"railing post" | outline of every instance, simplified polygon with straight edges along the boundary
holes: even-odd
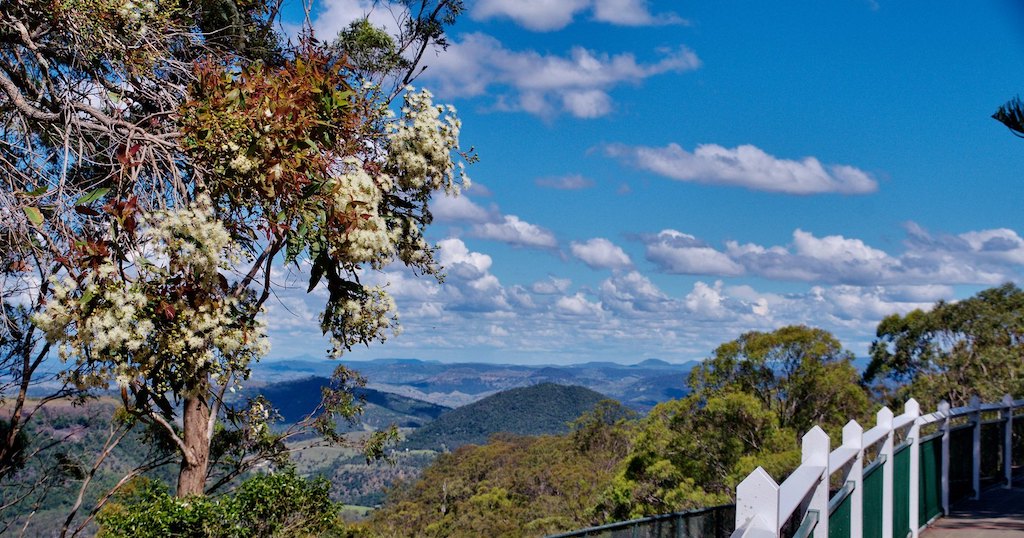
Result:
[[[758,467],[737,486],[735,530],[733,536],[742,536],[752,538],[774,538],[778,536],[780,524],[778,515],[779,509],[779,486],[763,468]]]
[[[818,521],[813,533],[814,538],[827,538],[829,525],[829,475],[828,462],[830,451],[830,442],[829,437],[819,426],[815,426],[802,437],[802,445],[801,464],[820,466],[824,469],[821,476],[811,495],[808,506],[808,510],[817,510],[819,514]]]
[[[913,397],[905,403],[904,413],[914,419],[907,434],[912,444],[907,450],[911,450],[909,462],[909,520],[912,538],[917,538],[919,533],[919,513],[920,457],[919,439],[920,435],[920,424],[916,421],[920,415],[920,404]]]
[[[857,455],[850,464],[849,469],[844,478],[844,482],[854,481],[854,488],[850,498],[850,538],[863,538],[863,462],[864,458],[863,443],[863,429],[856,421],[851,420],[844,427],[842,431],[843,446],[854,448],[858,450]]]
[[[882,503],[882,538],[892,538],[893,528],[893,480],[894,458],[893,412],[888,407],[884,407],[876,413],[876,424],[888,429],[878,455],[885,458],[882,466],[883,480]]]
[[[970,401],[970,405],[974,410],[971,415],[973,422],[974,420],[972,451],[972,484],[973,492],[972,499],[977,500],[980,496],[981,439],[981,414],[980,410],[981,404],[980,398],[976,395],[971,397]]]
[[[949,497],[950,489],[949,479],[950,465],[950,406],[949,402],[942,400],[938,406],[938,411],[943,417],[941,427],[942,432],[941,469],[940,484],[941,482],[941,502],[944,516],[950,515],[950,501]]]
[[[1003,464],[1006,483],[1004,487],[1008,489],[1012,488],[1012,454],[1013,418],[1014,410],[1013,406],[1014,402],[1013,397],[1006,393],[1002,401],[1004,408],[1002,414],[1005,420],[1004,441],[1004,460]]]

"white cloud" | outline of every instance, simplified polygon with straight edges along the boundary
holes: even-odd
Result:
[[[539,178],[534,182],[539,186],[559,190],[581,190],[593,187],[594,183],[593,181],[579,174],[573,174],[564,176]]]
[[[441,195],[435,198],[431,201],[430,210],[433,216],[440,221],[457,221],[474,222],[478,223],[490,220],[491,216],[488,211],[473,202],[469,197],[464,195],[456,196]]]
[[[729,313],[725,307],[725,299],[722,293],[722,281],[717,281],[712,288],[703,282],[699,281],[694,284],[692,291],[685,298],[684,303],[687,309],[695,316],[699,319],[719,319],[727,317]]]
[[[547,279],[533,283],[530,287],[530,291],[537,294],[545,295],[565,294],[572,282],[569,278],[558,278],[550,275]]]
[[[651,63],[641,63],[632,53],[608,54],[595,52],[582,47],[573,47],[568,56],[544,55],[532,50],[514,51],[506,48],[496,39],[483,33],[471,33],[453,41],[446,51],[431,62],[423,77],[447,97],[475,97],[491,92],[497,94],[496,108],[504,110],[522,111],[547,117],[563,110],[578,117],[587,118],[605,115],[611,111],[611,99],[607,92],[620,84],[637,84],[650,77],[666,73],[691,71],[701,66],[695,53],[684,47],[659,52],[661,58]]]
[[[658,265],[660,269],[668,273],[731,276],[743,275],[744,270],[742,266],[730,259],[727,255],[712,248],[697,240],[694,236],[670,229],[662,231],[656,236],[647,240],[646,258]]]
[[[603,281],[599,288],[601,303],[604,307],[621,315],[632,317],[655,313],[660,314],[679,309],[679,302],[671,299],[647,278],[636,271],[631,271],[623,275],[617,275]]]
[[[441,289],[443,293],[442,302],[446,310],[476,312],[490,312],[507,310],[511,308],[505,291],[496,276],[489,272],[492,264],[492,258],[486,254],[470,251],[463,241],[457,238],[449,238],[438,242],[438,262],[444,267],[447,278]]]
[[[561,94],[563,107],[572,115],[579,118],[595,118],[607,115],[612,111],[612,103],[611,98],[608,94],[601,90],[595,89],[588,90],[568,90]]]
[[[752,145],[743,145],[730,149],[716,144],[700,144],[692,153],[673,143],[663,148],[614,144],[603,147],[606,154],[634,166],[672,179],[709,184],[739,186],[754,190],[805,195],[822,193],[865,194],[877,191],[877,183],[868,173],[849,165],[822,165],[818,158],[808,157],[799,160],[779,159]]]
[[[646,0],[594,0],[594,19],[600,21],[623,26],[648,26],[680,24],[687,25],[688,21],[672,13],[653,14],[649,11]]]
[[[629,267],[632,263],[628,255],[618,246],[605,238],[594,238],[582,243],[572,241],[570,248],[572,255],[582,261],[591,268],[598,269],[619,269]]]
[[[400,29],[402,21],[409,17],[408,9],[401,4],[378,0],[325,0],[319,4],[321,8],[315,16],[313,23],[314,30],[317,38],[328,42],[334,39],[340,31],[346,29],[353,21],[368,18],[370,23],[377,27],[385,28],[391,35],[396,35]]]
[[[868,245],[861,240],[837,235],[818,237],[798,229],[794,233],[791,248],[776,246],[768,248],[758,245],[728,242],[726,251],[733,259],[744,266],[749,273],[772,279],[858,285],[936,285],[975,284],[990,285],[1013,279],[1019,275],[1020,266],[1015,249],[999,250],[1005,246],[1012,246],[1013,238],[1000,231],[969,232],[955,236],[933,237],[916,225],[909,225],[905,251],[897,256]],[[985,249],[986,244],[996,249],[994,253]],[[981,237],[993,237],[994,245]]]
[[[536,31],[549,31],[563,28],[572,22],[575,15],[589,6],[591,0],[479,0],[471,11],[472,18],[476,20],[486,20],[496,18],[507,18],[528,29]]]
[[[582,293],[577,293],[571,296],[565,296],[558,299],[555,304],[555,310],[559,313],[572,316],[579,316],[596,317],[602,315],[602,309],[601,304],[587,300]]]
[[[527,29],[540,32],[557,30],[569,25],[578,14],[589,9],[593,11],[593,20],[623,26],[645,26],[675,24],[687,24],[687,21],[672,13],[652,14],[645,0],[479,0],[470,14],[475,20],[502,19],[509,19]]]
[[[475,237],[500,241],[513,245],[538,248],[556,248],[558,243],[553,233],[539,226],[520,220],[516,215],[505,215],[500,222],[490,222],[479,224],[473,226],[472,233]]]

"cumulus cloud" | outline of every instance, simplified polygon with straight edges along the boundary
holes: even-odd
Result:
[[[941,285],[972,284],[991,285],[1012,279],[1019,274],[1019,265],[1014,254],[1003,253],[993,257],[975,237],[987,236],[988,232],[969,232],[955,236],[932,237],[921,229],[910,227],[903,254],[891,254],[868,245],[861,240],[837,235],[819,237],[799,229],[794,232],[792,245],[766,247],[759,245],[727,242],[725,252],[735,261],[743,265],[748,273],[771,279],[855,285]],[[978,244],[972,247],[969,238]],[[1003,238],[1000,232],[993,235]]]
[[[583,294],[579,292],[571,296],[564,296],[558,299],[554,306],[556,312],[564,315],[594,317],[602,315],[601,303],[589,301]]]
[[[476,20],[485,20],[497,18],[511,19],[518,24],[528,29],[536,31],[549,31],[563,28],[572,22],[576,14],[586,9],[591,4],[590,0],[479,0],[471,11],[471,17]]]
[[[689,21],[673,13],[652,14],[649,10],[646,0],[594,0],[594,19],[600,21],[623,26],[689,25]]]
[[[613,312],[630,317],[640,316],[655,313],[660,314],[679,309],[679,303],[668,296],[646,277],[636,271],[631,271],[625,274],[614,276],[602,282],[599,287],[599,293],[602,305]]]
[[[500,222],[490,222],[474,225],[471,232],[475,237],[499,241],[516,246],[539,248],[555,248],[558,244],[557,240],[552,232],[537,225],[526,222],[513,215],[505,215]]]
[[[590,188],[594,186],[593,181],[579,174],[573,174],[564,176],[539,178],[534,182],[541,187],[559,190],[581,190]]]
[[[433,199],[430,206],[431,214],[438,220],[444,222],[459,222],[457,221],[479,223],[486,222],[492,218],[489,212],[475,203],[468,196],[462,195],[460,196],[439,196]]]
[[[509,19],[527,29],[540,32],[558,30],[570,24],[578,14],[588,10],[592,11],[594,20],[622,26],[646,26],[676,24],[686,24],[687,21],[672,13],[652,14],[645,0],[479,0],[470,13],[474,20]]]
[[[492,92],[498,95],[495,107],[502,110],[521,111],[548,117],[562,110],[582,119],[607,115],[613,109],[609,90],[621,84],[636,84],[650,77],[667,73],[691,71],[700,67],[700,61],[695,53],[684,47],[659,51],[659,59],[650,63],[640,62],[632,53],[608,54],[595,52],[582,47],[574,47],[567,56],[543,54],[530,50],[518,51],[507,49],[496,38],[480,33],[471,33],[454,40],[445,52],[432,61],[422,78],[447,97],[476,97]]]
[[[744,273],[743,267],[729,258],[726,254],[720,252],[698,240],[694,236],[670,229],[666,229],[646,241],[646,258],[654,263],[664,272],[680,274],[736,276]]]
[[[401,21],[407,19],[409,15],[408,9],[400,3],[377,0],[325,0],[319,4],[320,10],[315,16],[313,23],[314,30],[317,37],[322,40],[329,41],[334,39],[340,31],[346,29],[354,21],[367,18],[371,24],[384,29],[393,35],[397,34],[401,27]]]
[[[619,269],[629,267],[632,263],[629,257],[621,248],[605,238],[594,238],[582,243],[572,241],[570,248],[572,255],[593,269]]]
[[[754,190],[803,195],[826,193],[861,194],[876,192],[878,184],[868,173],[849,165],[823,165],[816,157],[806,157],[796,160],[778,158],[753,145],[742,145],[735,148],[728,148],[715,144],[700,144],[692,153],[673,143],[665,147],[632,146],[613,144],[604,147],[605,154],[628,164],[675,180],[720,185],[739,186]]]
[[[566,293],[572,283],[571,279],[565,278],[558,278],[550,275],[547,279],[533,283],[530,287],[530,291],[537,294],[544,295],[549,295],[562,294]]]
[[[483,312],[506,310],[510,308],[505,291],[496,276],[489,272],[493,262],[491,256],[478,252],[470,251],[463,241],[457,238],[449,238],[438,242],[438,262],[444,267],[447,277],[445,284],[442,288],[444,295],[443,301],[445,309],[456,311]]]

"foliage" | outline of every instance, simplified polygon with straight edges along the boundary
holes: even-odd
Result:
[[[337,515],[340,507],[328,498],[329,483],[322,479],[307,481],[290,471],[256,476],[245,481],[230,496],[173,498],[161,485],[148,480],[139,480],[122,491],[114,502],[107,505],[98,516],[100,537],[156,537],[174,536],[238,538],[312,536],[346,536],[347,532]]]
[[[1005,285],[981,291],[971,298],[952,303],[940,301],[929,311],[915,310],[903,315],[896,314],[886,317],[878,326],[876,339],[871,346],[872,360],[864,375],[866,381],[875,381],[875,389],[886,399],[898,402],[912,396],[929,409],[943,399],[955,406],[967,405],[970,397],[976,395],[987,401],[1000,400],[1005,393],[1018,398],[1024,395],[1024,300],[1024,292],[1014,284]]]
[[[598,523],[591,509],[613,475],[616,462],[624,456],[629,446],[629,427],[624,421],[606,422],[604,414],[585,417],[579,425],[589,433],[578,438],[570,435],[531,437],[498,435],[482,446],[465,446],[449,454],[442,454],[415,483],[393,490],[385,506],[373,514],[366,533],[373,536],[542,536]],[[603,442],[578,443],[584,438]]]
[[[759,464],[774,476],[783,477],[799,464],[799,436],[816,424],[836,433],[848,419],[862,415],[867,410],[868,398],[859,384],[850,353],[843,350],[837,340],[825,331],[794,325],[768,333],[751,332],[718,347],[713,355],[690,374],[691,395],[657,405],[639,424],[633,446],[596,509],[607,522],[721,504],[729,501],[737,483]]]
[[[1015,136],[1024,137],[1024,104],[1019,97],[1015,97],[999,107],[996,112],[991,117],[1004,124]]]
[[[432,220],[427,203],[435,190],[455,194],[466,182],[458,149],[460,125],[453,108],[434,104],[430,92],[407,89],[398,108],[391,105],[400,92],[384,93],[345,59],[368,56],[345,47],[376,47],[369,41],[324,45],[303,28],[297,45],[284,44],[274,32],[281,4],[273,0],[127,0],[0,0],[0,165],[5,186],[0,191],[1,367],[3,385],[18,393],[0,448],[0,461],[12,461],[18,437],[35,410],[24,406],[28,388],[43,381],[40,367],[54,346],[65,363],[54,397],[114,388],[120,391],[127,424],[163,429],[158,439],[177,449],[181,464],[178,493],[201,494],[219,461],[231,460],[212,487],[226,483],[264,458],[280,458],[283,444],[269,436],[265,423],[274,415],[258,398],[228,405],[224,396],[249,374],[249,365],[267,352],[262,307],[276,287],[270,277],[274,263],[310,264],[310,292],[323,281],[328,291],[320,320],[337,356],[354,346],[385,340],[397,327],[393,301],[384,289],[363,285],[361,276],[394,261],[418,273],[441,277],[423,233]],[[399,73],[388,67],[382,75],[410,82],[425,49],[444,45],[444,29],[461,10],[461,1],[413,2],[394,42],[397,51],[415,51]],[[332,392],[320,410],[350,417],[359,410],[352,399]],[[371,439],[371,452],[379,453],[384,434]],[[348,390],[351,379],[340,379],[337,390]]]
[[[433,421],[412,433],[401,446],[411,448],[438,450],[451,450],[467,444],[483,444],[491,435],[501,432],[522,435],[536,435],[568,432],[568,424],[592,409],[605,398],[601,394],[580,386],[564,386],[551,383],[542,384],[512,389],[495,394],[468,405],[446,412]]]

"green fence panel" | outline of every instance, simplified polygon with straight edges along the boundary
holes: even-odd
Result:
[[[973,495],[973,480],[972,476],[973,468],[973,426],[965,425],[951,429],[949,446],[950,444],[949,494],[951,504]]]
[[[919,444],[920,455],[919,464],[919,523],[923,525],[942,513],[941,496],[941,481],[942,441],[941,434],[925,440]]]
[[[829,538],[850,538],[851,515],[850,510],[851,498],[850,494],[846,494],[842,500],[830,513],[828,525],[829,529],[828,534]]]
[[[882,466],[884,462],[881,458],[878,462],[870,466],[865,470],[863,482],[863,538],[881,538],[883,534],[882,506],[883,486],[883,477]]]
[[[895,450],[894,459],[893,482],[893,513],[892,526],[894,538],[905,538],[910,532],[910,457],[912,445],[905,444]]]

